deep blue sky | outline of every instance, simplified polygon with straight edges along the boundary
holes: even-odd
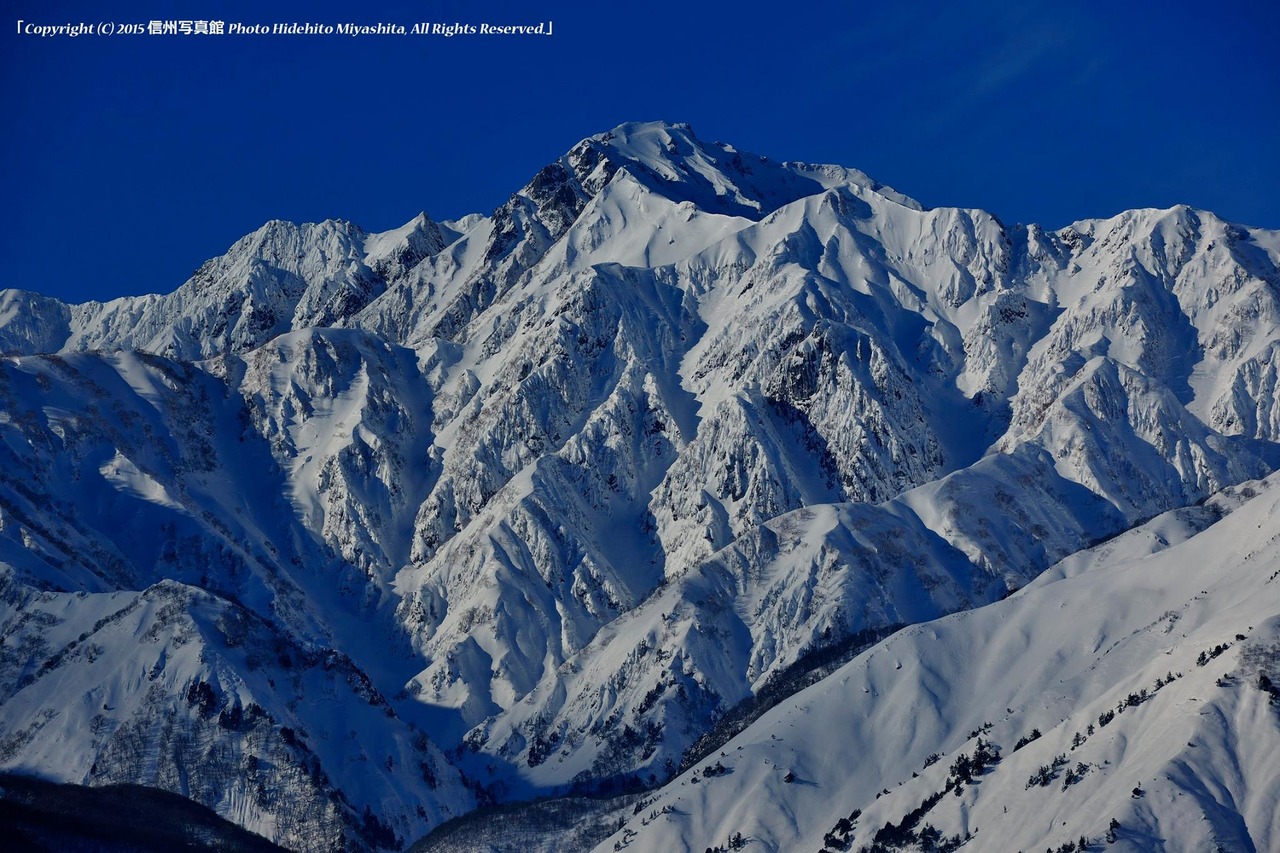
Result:
[[[558,0],[262,3],[8,0],[3,24],[0,155],[2,287],[23,287],[74,301],[173,289],[204,261],[268,219],[348,218],[372,230],[395,227],[422,210],[439,219],[491,209],[579,139],[629,120],[689,121],[701,136],[774,157],[853,165],[929,205],[982,206],[1010,222],[1039,222],[1052,228],[1133,207],[1189,203],[1245,223],[1280,229],[1280,4],[1272,2],[1010,2],[979,0],[927,3],[562,2]],[[44,23],[182,17],[253,21],[555,20],[556,36],[542,39],[286,37],[37,38],[16,35],[18,18]]]

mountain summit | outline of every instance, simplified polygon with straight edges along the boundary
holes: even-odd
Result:
[[[1212,529],[1250,482],[1280,465],[1280,233],[1244,227],[1192,208],[1137,210],[1052,231],[971,209],[927,208],[849,168],[778,162],[699,139],[688,126],[642,122],[582,140],[491,213],[436,223],[423,213],[396,230],[370,234],[350,222],[267,223],[170,293],[71,306],[21,290],[0,297],[0,634],[0,767],[80,784],[137,783],[180,793],[283,845],[300,849],[397,848],[479,805],[553,794],[659,786],[750,723],[761,711],[848,660],[866,690],[888,690],[854,655],[896,629],[987,606],[1074,564],[1114,537],[1174,536],[1151,519],[1190,511],[1182,538]],[[911,749],[951,754],[956,726],[979,712],[956,680],[990,672],[988,616],[970,615],[956,635],[972,659],[962,668],[899,638],[903,702],[953,702]],[[1161,618],[1136,584],[1062,584],[1041,599],[1075,614],[1074,589],[1098,594],[1099,637]],[[825,805],[805,801],[806,819],[831,825],[908,767],[884,759]],[[734,797],[717,795],[692,822],[668,820],[685,844],[726,844]],[[1082,714],[1164,652],[1138,643],[1123,677],[1090,681],[1070,695],[1070,714]],[[1265,847],[1252,788],[1213,813]],[[788,849],[814,827],[779,830],[774,815],[750,830]],[[785,781],[825,779],[800,749]],[[1030,634],[1063,624],[1006,605]],[[1178,563],[1183,584],[1235,591],[1200,579],[1204,566]],[[1030,667],[1058,666],[1038,633]],[[1259,613],[1277,605],[1267,584],[1250,589]],[[839,730],[809,731],[802,713],[788,718],[814,744]],[[898,822],[900,797],[873,814]],[[1155,810],[1144,831],[1173,831]],[[849,718],[854,746],[872,735]],[[1097,650],[1065,646],[1078,663]],[[731,779],[765,777],[737,765]],[[680,846],[666,833],[648,849]],[[1013,722],[1049,720],[1026,709]]]

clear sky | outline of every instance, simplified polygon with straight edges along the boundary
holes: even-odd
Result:
[[[1204,2],[954,0],[950,2],[686,2],[444,0],[280,3],[7,0],[1,45],[0,287],[23,287],[74,301],[172,290],[204,261],[268,219],[350,219],[373,231],[398,226],[422,210],[439,219],[492,209],[577,140],[629,120],[690,121],[699,135],[775,158],[851,165],[930,205],[988,208],[1007,222],[1038,222],[1052,228],[1134,207],[1190,203],[1243,223],[1280,229],[1280,4],[1267,0]],[[555,22],[553,37],[139,36],[41,38],[18,33],[18,19],[44,24],[181,18],[252,22]]]

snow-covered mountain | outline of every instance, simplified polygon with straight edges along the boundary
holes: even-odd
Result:
[[[234,244],[224,256],[208,261],[173,293],[67,306],[52,305],[33,294],[12,291],[5,297],[5,316],[15,316],[5,327],[5,349],[37,351],[140,350],[187,360],[257,348],[285,331],[336,324],[364,307],[385,289],[387,277],[399,274],[441,249],[445,242],[440,226],[422,214],[398,230],[370,235],[351,223],[338,221],[301,225],[274,220]]]
[[[621,825],[599,850],[738,849],[799,850],[1040,850],[1273,850],[1280,841],[1280,596],[1280,529],[1280,481],[1274,476],[1221,492],[1200,505],[1168,512],[1100,546],[1068,557],[1003,602],[904,629],[869,649],[821,682],[793,696],[665,787],[619,811]]]
[[[194,799],[248,830],[287,841],[292,850],[329,850],[400,845],[467,807],[471,799],[445,758],[422,731],[401,720],[367,675],[339,650],[304,646],[247,609],[184,584],[166,580],[137,593],[43,593],[17,586],[8,574],[3,580],[5,733],[0,746],[7,768],[95,785],[126,782],[161,788]]]
[[[174,789],[288,846],[401,844],[478,801],[667,780],[706,732],[828,657],[896,628],[999,601],[1081,549],[1280,467],[1280,233],[1242,227],[1190,208],[1133,211],[1051,232],[966,209],[929,209],[851,169],[778,162],[699,139],[687,125],[629,124],[578,143],[490,215],[437,223],[422,215],[392,232],[372,235],[349,223],[266,224],[170,294],[71,306],[21,290],[0,291],[0,555],[7,605],[0,764],[80,783],[106,777]],[[253,736],[217,728],[187,692],[208,684],[218,710],[260,708]],[[385,725],[352,722],[344,735],[318,702],[380,709]],[[206,779],[165,730],[219,751]],[[143,763],[118,760],[116,732],[152,733]],[[251,759],[274,768],[259,793],[226,769]],[[87,697],[107,659],[121,698]],[[324,732],[326,750],[281,740],[283,729]],[[76,760],[52,761],[45,731],[70,739]],[[33,613],[52,613],[66,629],[33,631]],[[76,714],[102,703],[103,736]],[[237,645],[220,625],[229,620],[254,627]],[[97,624],[130,604],[129,629]]]

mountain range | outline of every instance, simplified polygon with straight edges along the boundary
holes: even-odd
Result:
[[[913,849],[962,843],[990,851],[1116,840],[1119,849],[1268,849],[1277,839],[1277,598],[1273,471],[1280,466],[1280,232],[1246,227],[1188,207],[1131,211],[1058,229],[1006,224],[980,209],[928,208],[852,169],[776,161],[698,138],[688,125],[639,122],[587,138],[490,213],[369,233],[349,222],[267,223],[169,294],[69,305],[25,289],[0,292],[0,769],[83,785],[138,784],[177,793],[280,845],[297,850],[400,849],[457,817],[438,850],[491,842],[465,815],[490,806],[514,810],[503,845],[617,849]],[[550,833],[512,803],[567,795],[600,832]]]

